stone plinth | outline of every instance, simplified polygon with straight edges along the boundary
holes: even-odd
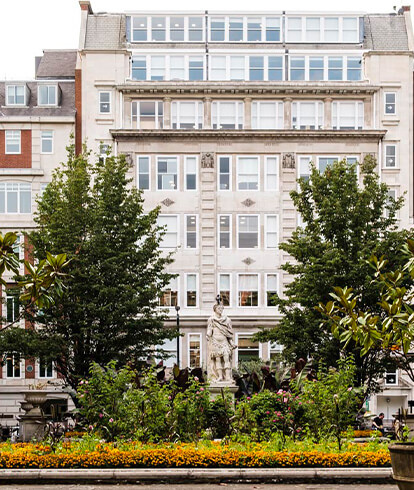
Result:
[[[213,400],[222,396],[222,391],[225,396],[227,392],[231,397],[233,402],[235,397],[235,393],[238,391],[238,387],[234,383],[230,383],[227,381],[219,382],[221,381],[213,381],[209,386],[208,390],[209,390],[211,398]]]
[[[19,421],[19,438],[20,442],[29,442],[33,440],[39,441],[44,438],[45,428],[45,419],[36,415],[22,415],[18,417]]]

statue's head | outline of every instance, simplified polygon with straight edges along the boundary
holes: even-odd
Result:
[[[213,306],[213,310],[217,315],[221,316],[223,312],[224,308],[223,303],[217,303]]]

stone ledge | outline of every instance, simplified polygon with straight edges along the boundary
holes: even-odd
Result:
[[[307,482],[311,483],[322,482],[338,482],[388,483],[392,481],[392,468],[386,468],[259,468],[146,468],[96,469],[0,469],[0,485],[12,482],[36,482],[45,481],[72,482],[111,481],[116,482],[125,481],[142,482],[146,481],[169,482],[197,482],[237,481],[262,482]]]

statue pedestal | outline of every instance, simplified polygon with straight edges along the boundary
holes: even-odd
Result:
[[[44,437],[45,429],[45,421],[43,418],[36,415],[31,415],[25,414],[18,417],[19,421],[19,438],[20,442],[29,442],[33,440],[40,441]]]
[[[231,382],[227,381],[212,381],[208,388],[210,395],[213,400],[217,398],[222,397],[222,392],[224,395],[229,394],[233,402],[235,398],[235,394],[238,390],[238,386]]]

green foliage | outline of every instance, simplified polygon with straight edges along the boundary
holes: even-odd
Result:
[[[313,308],[321,302],[327,302],[334,286],[352,285],[357,296],[360,308],[378,311],[378,285],[372,283],[370,265],[366,262],[373,253],[380,256],[386,251],[389,258],[388,271],[402,263],[398,251],[408,235],[408,231],[398,231],[396,214],[403,204],[403,197],[396,200],[389,199],[387,185],[381,182],[375,170],[376,161],[367,157],[360,166],[363,184],[359,185],[355,165],[349,166],[346,161],[336,162],[321,173],[312,165],[310,180],[298,179],[298,190],[291,191],[291,197],[304,222],[280,248],[295,260],[284,263],[282,269],[293,277],[293,281],[286,286],[284,293],[286,298],[276,297],[275,301],[283,317],[275,329],[261,332],[259,339],[277,341],[284,346],[284,355],[291,362],[299,358],[321,360],[328,366],[335,366],[339,357],[340,343],[333,338],[329,328],[321,325],[321,314]],[[362,359],[357,355],[358,350],[353,342],[347,346],[348,352],[355,352],[357,361],[357,375],[360,383],[376,379],[383,367],[374,353]]]
[[[384,357],[388,357],[414,381],[414,372],[412,366],[411,346],[414,340],[414,290],[411,285],[414,274],[414,241],[409,239],[400,252],[403,262],[401,266],[392,271],[388,271],[388,262],[383,255],[380,259],[373,255],[368,263],[372,266],[374,274],[373,282],[377,288],[377,301],[378,307],[374,308],[362,304],[357,291],[349,287],[336,287],[331,295],[333,299],[325,304],[321,303],[317,309],[325,318],[325,325],[331,328],[332,333],[344,345],[354,342],[361,347],[361,355],[365,356],[373,352],[380,353]]]
[[[36,259],[51,262],[47,251],[53,254],[65,249],[69,262],[65,293],[57,304],[41,304],[42,310],[34,309],[31,318],[41,325],[42,334],[38,341],[60,338],[59,348],[53,352],[57,368],[69,386],[75,389],[80,379],[87,375],[91,363],[95,362],[102,366],[113,360],[123,365],[140,362],[150,354],[151,346],[159,344],[166,338],[173,338],[177,333],[163,329],[164,315],[158,308],[158,299],[172,276],[164,271],[172,260],[170,256],[162,253],[159,246],[163,232],[157,225],[158,209],[144,210],[143,194],[132,185],[128,174],[130,168],[123,155],[94,162],[91,154],[84,149],[82,154],[76,156],[73,144],[68,149],[68,161],[54,172],[52,181],[38,201],[38,209],[35,215],[36,230],[27,234]],[[39,288],[37,272],[33,266],[34,276],[33,287]],[[38,346],[33,343],[32,355],[38,357]],[[51,269],[57,264],[49,263]]]
[[[234,411],[232,397],[227,394],[223,391],[222,395],[211,401],[208,411],[208,426],[211,431],[212,439],[222,439],[232,434],[232,419],[234,415]]]
[[[318,372],[318,381],[305,380],[301,385],[300,392],[300,398],[304,411],[304,420],[307,425],[308,432],[316,443],[334,437],[337,441],[340,451],[342,434],[349,426],[353,426],[356,415],[362,403],[361,390],[353,387],[356,367],[352,356],[346,359],[342,358],[338,362],[338,369],[332,368],[327,369],[321,366]]]

